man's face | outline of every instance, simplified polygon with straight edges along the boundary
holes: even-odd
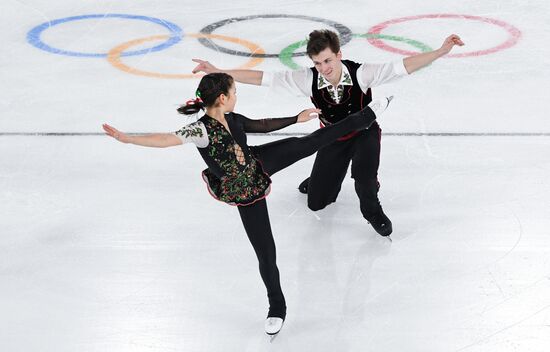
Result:
[[[315,67],[319,73],[331,82],[340,80],[342,65],[341,61],[342,55],[341,51],[335,53],[328,47],[322,51],[318,54],[311,57]]]

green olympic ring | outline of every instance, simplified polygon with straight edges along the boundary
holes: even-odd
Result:
[[[416,40],[398,36],[369,33],[364,34],[352,34],[352,37],[361,37],[369,39],[373,38],[376,39],[382,39],[401,42],[408,44],[418,49],[422,52],[428,52],[434,50],[429,46]],[[279,57],[280,61],[285,65],[290,68],[294,70],[301,68],[300,66],[293,61],[293,54],[297,49],[306,45],[308,40],[302,40],[289,45],[280,52]]]

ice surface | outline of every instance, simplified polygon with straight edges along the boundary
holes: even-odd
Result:
[[[367,1],[162,1],[4,1],[1,6],[3,54],[0,58],[0,298],[0,351],[530,351],[549,350],[550,289],[550,182],[550,126],[546,106],[550,82],[549,60],[550,6],[544,1],[394,1],[390,3]],[[380,173],[382,206],[394,222],[393,243],[376,235],[361,217],[351,177],[346,178],[338,202],[319,212],[311,212],[296,187],[308,174],[314,158],[306,159],[277,174],[268,201],[288,313],[281,335],[271,343],[262,331],[267,305],[254,254],[235,210],[210,198],[199,175],[205,164],[191,145],[167,149],[150,149],[120,144],[100,135],[103,121],[130,132],[174,131],[183,123],[174,109],[194,94],[198,79],[164,79],[136,76],[116,69],[106,59],[55,55],[27,44],[26,33],[41,23],[71,16],[114,13],[156,17],[179,25],[185,33],[196,33],[208,24],[232,17],[265,14],[308,15],[343,23],[357,34],[390,19],[423,14],[462,14],[498,19],[516,27],[523,33],[517,45],[490,55],[440,60],[411,76],[373,90],[375,95],[390,93],[396,97],[382,119],[383,138]],[[64,23],[45,30],[42,39],[50,45],[72,51],[105,52],[127,41],[168,33],[164,27],[148,22],[107,18]],[[388,27],[388,34],[416,39],[436,48],[451,31],[462,36],[467,45],[456,53],[492,47],[505,39],[506,33],[490,24],[458,19],[416,20]],[[179,44],[162,51],[121,59],[126,65],[157,73],[191,73],[194,57],[204,58],[224,68],[238,67],[249,60],[208,49],[187,36]],[[215,32],[248,40],[274,53],[303,38],[313,29],[330,27],[305,20],[277,18],[231,23]],[[308,99],[270,92],[267,88],[238,85],[238,111],[252,117],[291,115],[311,105]],[[402,58],[356,38],[342,48],[345,57],[359,61],[384,62]],[[264,59],[256,68],[271,71],[287,69],[278,59]],[[316,129],[313,122],[289,127],[282,132],[303,133]],[[250,145],[268,142],[285,136],[250,136]],[[215,41],[231,49],[246,50],[237,44]],[[147,42],[132,49],[141,49],[161,43]],[[307,58],[296,58],[299,65],[309,65]]]

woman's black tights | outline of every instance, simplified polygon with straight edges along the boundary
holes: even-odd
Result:
[[[357,113],[351,115],[339,122],[318,130],[304,137],[293,137],[258,146],[251,147],[252,151],[261,162],[264,171],[270,175],[287,167],[299,160],[313,154],[321,147],[331,143],[340,137],[358,129],[369,127],[376,118],[370,107]],[[237,207],[246,232],[258,259],[260,273],[267,290],[270,308],[267,317],[279,317],[284,319],[286,315],[286,305],[280,282],[279,273],[276,263],[276,250],[269,219],[266,200],[262,199],[250,205]]]
[[[284,319],[286,315],[286,302],[281,288],[278,269],[276,263],[276,249],[271,229],[266,200],[262,199],[250,205],[238,207],[242,222],[249,239],[253,247],[259,262],[259,268],[262,279],[266,287],[269,301],[269,307],[268,317],[279,317]]]

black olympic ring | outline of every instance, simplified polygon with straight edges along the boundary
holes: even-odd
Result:
[[[352,40],[352,33],[351,29],[344,25],[333,21],[321,18],[299,15],[275,14],[266,14],[264,15],[255,15],[231,18],[222,20],[209,25],[200,30],[200,33],[207,34],[211,34],[217,29],[227,24],[254,19],[259,18],[294,18],[308,20],[325,24],[335,28],[340,38],[340,45],[343,46]],[[198,38],[199,42],[203,45],[214,50],[232,55],[248,57],[263,58],[277,58],[281,54],[269,54],[244,52],[230,49],[221,46],[206,38]],[[303,51],[304,52],[297,52],[292,54],[292,57],[305,56],[307,52]]]

